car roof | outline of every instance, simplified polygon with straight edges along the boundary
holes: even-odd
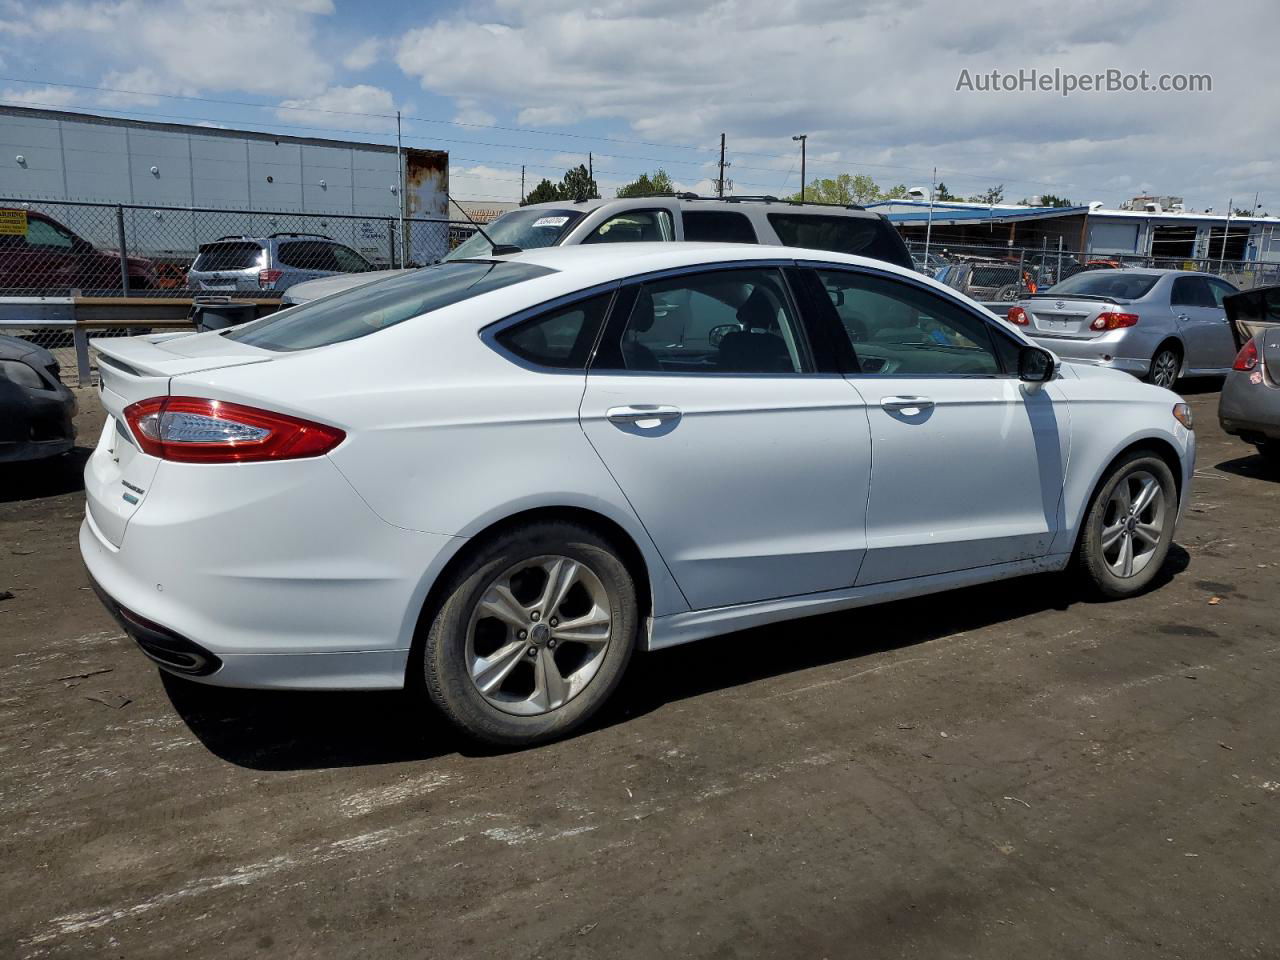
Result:
[[[783,209],[816,214],[843,215],[871,219],[880,219],[882,214],[867,210],[856,204],[830,204],[794,201],[770,196],[754,196],[706,197],[686,193],[673,195],[655,195],[623,198],[619,197],[553,201],[527,205],[515,209],[571,209],[588,212],[613,204],[633,207],[639,202],[676,200],[683,211],[718,208],[739,210],[763,207],[772,212],[779,212]]]
[[[916,271],[873,258],[795,247],[707,242],[629,242],[544,247],[496,257],[473,258],[481,262],[504,261],[523,262],[546,267],[558,272],[535,281],[540,291],[555,291],[550,295],[566,295],[591,287],[654,272],[705,265],[768,262],[816,261],[838,265],[859,266],[897,275],[933,286],[953,296],[957,292]]]

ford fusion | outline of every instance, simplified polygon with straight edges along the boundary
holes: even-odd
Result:
[[[1147,588],[1163,563],[1190,487],[1195,445],[1190,413],[1174,394],[1111,370],[1066,364],[968,299],[915,272],[860,257],[779,247],[661,243],[556,248],[441,264],[311,302],[227,331],[97,342],[107,420],[85,472],[88,504],[79,544],[100,597],[144,652],[165,670],[226,687],[330,689],[419,688],[442,714],[475,738],[510,746],[542,742],[579,728],[614,692],[635,650],[652,650],[756,625],[1071,566],[1101,596],[1121,599]]]

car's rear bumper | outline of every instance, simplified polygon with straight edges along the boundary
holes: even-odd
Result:
[[[315,689],[401,688],[417,619],[431,582],[463,541],[454,537],[408,531],[388,524],[373,513],[325,457],[274,464],[216,466],[163,463],[115,545],[95,523],[93,509],[87,512],[78,537],[83,560],[107,607],[147,654],[166,670],[222,686]],[[87,489],[91,503],[111,491]],[[190,655],[217,666],[191,663]],[[87,486],[96,482],[91,470],[86,471]]]
[[[1219,420],[1224,432],[1254,443],[1265,441],[1280,440],[1280,389],[1269,382],[1270,372],[1258,369],[1259,383],[1251,382],[1251,372],[1233,371],[1227,377],[1223,385],[1219,408]]]
[[[1128,349],[1122,333],[1108,334],[1089,339],[1061,337],[1051,337],[1029,333],[1023,328],[1024,333],[1040,346],[1051,351],[1063,360],[1118,370],[1140,378],[1146,376],[1150,368],[1150,357],[1134,357],[1132,349]]]
[[[73,394],[65,387],[35,390],[6,384],[5,394],[0,403],[0,463],[33,460],[59,455],[73,449],[75,438],[74,416],[76,411],[76,402]]]

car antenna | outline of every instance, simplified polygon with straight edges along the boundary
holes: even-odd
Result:
[[[450,202],[459,209],[470,223],[484,238],[491,245],[491,255],[498,256],[523,252],[521,247],[511,244],[497,244],[486,232],[457,201],[453,199],[451,195],[446,194]]]

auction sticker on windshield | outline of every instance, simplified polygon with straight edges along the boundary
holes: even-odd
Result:
[[[569,216],[548,216],[537,219],[532,225],[533,228],[544,227],[561,227],[569,220]]]

